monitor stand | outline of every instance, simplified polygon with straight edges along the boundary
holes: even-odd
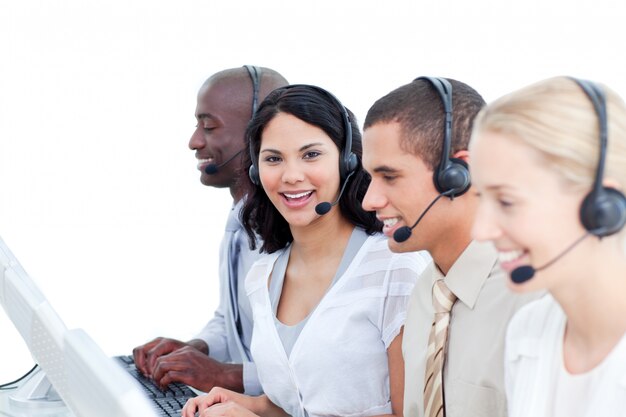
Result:
[[[29,408],[38,409],[58,407],[65,407],[65,404],[49,381],[45,373],[39,368],[28,380],[19,387],[17,391],[10,395],[9,399],[12,405],[22,408]]]

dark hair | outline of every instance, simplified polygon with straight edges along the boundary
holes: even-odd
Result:
[[[420,157],[433,171],[441,160],[441,156],[444,131],[444,108],[441,98],[436,90],[427,79],[419,79],[398,88],[376,101],[367,114],[364,125],[364,130],[378,123],[387,123],[396,122],[400,123],[403,135],[401,146],[404,150]],[[474,120],[477,114],[486,104],[483,98],[471,87],[461,82],[451,79],[447,79],[452,86],[452,107],[453,121],[450,153],[449,157],[461,150],[467,150]]]
[[[253,156],[257,165],[262,134],[269,122],[279,113],[290,114],[307,123],[320,128],[332,139],[342,154],[346,142],[343,112],[331,95],[319,87],[304,85],[294,85],[276,89],[266,97],[259,107],[246,132],[247,150],[242,167],[250,167]],[[283,248],[293,240],[288,223],[277,210],[267,196],[261,185],[254,185],[247,175],[240,175],[240,182],[246,196],[241,215],[241,221],[249,237],[251,248],[256,248],[256,233],[262,240],[261,251],[271,253]],[[366,212],[361,204],[370,182],[370,177],[363,169],[361,164],[362,148],[361,135],[353,114],[346,109],[349,116],[352,133],[352,152],[357,156],[358,162],[357,168],[349,180],[344,193],[339,202],[340,213],[353,224],[363,228],[369,235],[381,229],[382,225],[373,212]]]

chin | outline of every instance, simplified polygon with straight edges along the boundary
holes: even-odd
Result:
[[[410,239],[404,242],[400,243],[396,242],[392,237],[388,239],[388,246],[391,251],[395,253],[403,253],[417,251],[420,249],[415,249],[411,243]]]
[[[509,272],[508,277],[507,287],[513,292],[522,294],[532,292],[541,289],[540,287],[536,285],[537,281],[537,277],[536,276],[522,283],[517,283],[513,282],[511,278]]]

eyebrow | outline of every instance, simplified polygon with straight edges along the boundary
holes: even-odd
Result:
[[[502,184],[493,184],[485,187],[486,190],[492,191],[509,190],[514,189],[511,186]]]
[[[208,119],[215,120],[215,117],[209,113],[203,113],[196,115],[197,120],[201,120]]]
[[[307,144],[301,147],[298,151],[301,152],[316,146],[323,146],[324,144],[320,142],[317,142],[313,143]],[[267,152],[279,154],[281,154],[282,153],[278,150],[270,148],[264,148],[266,149],[261,149],[260,153]]]
[[[393,168],[386,165],[382,165],[375,168],[373,170],[374,173],[397,173],[400,171],[397,169]]]

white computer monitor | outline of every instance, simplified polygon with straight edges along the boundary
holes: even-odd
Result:
[[[102,417],[107,416],[134,417],[138,416],[155,417],[156,412],[137,382],[112,359],[105,355],[95,342],[81,329],[69,330],[47,300],[36,284],[19,263],[4,241],[0,237],[0,303],[26,343],[35,361],[39,364],[41,371],[29,378],[10,398],[9,405],[17,410],[15,414],[38,416],[38,409],[45,409],[67,407],[77,417]]]

